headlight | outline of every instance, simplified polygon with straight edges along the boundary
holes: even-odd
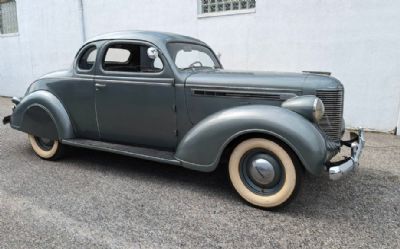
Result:
[[[303,96],[300,96],[289,99],[282,103],[281,107],[288,109],[301,115],[313,122],[319,122],[322,118],[325,112],[325,108],[323,103],[322,100],[315,96],[311,95],[307,95]]]
[[[314,101],[313,110],[313,117],[315,122],[319,122],[322,118],[325,112],[325,108],[323,103],[322,100],[316,97]]]

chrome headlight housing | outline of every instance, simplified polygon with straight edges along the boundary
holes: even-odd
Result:
[[[300,96],[289,99],[282,103],[281,107],[288,109],[301,115],[313,122],[319,123],[318,122],[323,118],[325,111],[325,107],[322,101],[322,100],[315,96],[311,95],[303,95],[305,96]]]
[[[325,112],[325,107],[322,101],[322,100],[317,97],[316,97],[314,101],[313,108],[313,118],[315,122],[319,122],[323,117]]]

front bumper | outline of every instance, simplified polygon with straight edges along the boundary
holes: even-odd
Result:
[[[349,173],[353,171],[358,167],[361,154],[365,144],[364,131],[361,127],[357,133],[353,132],[350,134],[351,140],[346,142],[341,143],[351,148],[351,156],[337,163],[329,165],[329,178],[332,180],[338,180]]]

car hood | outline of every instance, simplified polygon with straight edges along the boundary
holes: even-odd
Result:
[[[246,88],[251,89],[276,89],[285,90],[291,92],[301,92],[304,94],[314,94],[316,89],[332,89],[339,88],[341,84],[338,80],[331,76],[306,73],[271,72],[253,71],[240,71],[224,70],[199,71],[192,74],[186,79],[186,87],[204,87],[227,88],[235,88],[242,89]]]

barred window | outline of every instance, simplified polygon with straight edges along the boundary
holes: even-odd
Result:
[[[18,31],[17,13],[15,0],[0,0],[0,34],[17,33]]]
[[[256,7],[256,0],[200,0],[199,5],[200,11],[199,9],[199,14],[216,14],[220,13],[222,14],[228,12],[232,13],[237,12],[241,12],[244,10],[254,10]]]

